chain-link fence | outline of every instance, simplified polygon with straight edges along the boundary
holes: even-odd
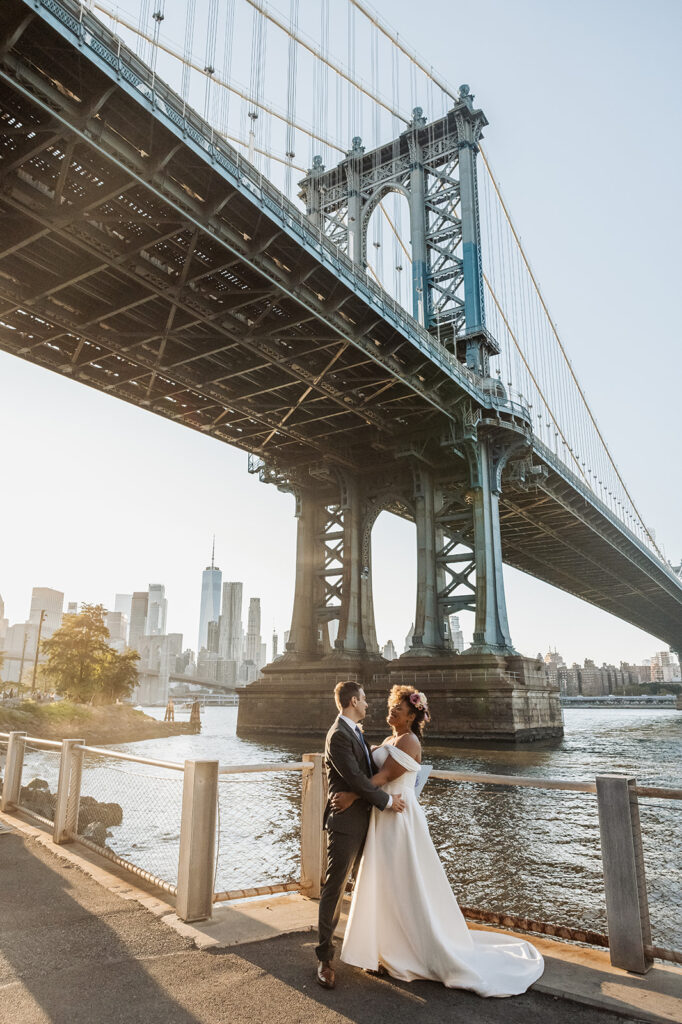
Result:
[[[23,762],[18,807],[28,815],[48,824],[53,824],[57,797],[61,751],[61,744],[30,738],[24,742]]]
[[[116,759],[115,755],[94,754],[86,749],[83,753],[83,763],[77,831],[78,836],[173,886],[177,884],[184,772]]]
[[[447,781],[431,778],[420,796],[435,846],[460,904],[467,908],[584,931],[606,933],[606,912],[596,796],[590,793]]]
[[[220,894],[237,892],[265,886],[284,885],[300,881],[301,872],[300,856],[301,808],[301,771],[266,771],[255,774],[221,774],[219,784],[219,808],[218,845],[216,863],[215,892]]]
[[[682,800],[656,799],[639,799],[639,808],[652,942],[653,946],[675,951],[682,957]]]

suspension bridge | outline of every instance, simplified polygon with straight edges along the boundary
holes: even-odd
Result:
[[[487,120],[467,85],[453,90],[359,0],[291,0],[288,16],[259,0],[186,0],[182,16],[148,0],[137,5],[137,19],[107,5],[66,0],[6,0],[0,9],[0,206],[5,230],[0,248],[0,348],[249,452],[249,470],[295,496],[298,531],[294,611],[287,650],[240,701],[241,730],[271,728],[275,701],[286,726],[286,695],[295,683],[309,698],[311,731],[326,725],[329,683],[352,674],[379,692],[391,680],[440,687],[442,734],[533,738],[561,733],[560,705],[539,667],[515,652],[507,623],[502,564],[512,565],[682,648],[682,581],[659,549],[610,453],[545,303],[482,144]],[[416,522],[417,594],[412,648],[388,670],[378,653],[372,604],[371,529],[383,509]],[[474,645],[458,658],[451,649],[448,614],[464,610],[475,612]],[[319,39],[304,34],[298,24],[319,24]],[[337,640],[330,644],[328,622],[338,618]]]

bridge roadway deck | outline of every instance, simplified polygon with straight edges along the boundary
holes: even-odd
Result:
[[[682,970],[659,966],[642,979],[605,966],[606,954],[539,939],[546,962],[545,975],[531,992],[509,1000],[483,1000],[475,995],[426,982],[400,983],[341,966],[337,990],[323,992],[313,980],[314,938],[309,929],[315,918],[315,905],[297,896],[285,898],[279,911],[221,909],[225,918],[230,915],[229,938],[221,939],[216,929],[177,925],[171,906],[111,871],[111,865],[74,847],[52,847],[47,836],[31,825],[2,814],[0,826],[0,1024],[194,1024],[298,1024],[312,1020],[321,1024],[412,1024],[416,1014],[434,1024],[463,1020],[478,1024],[612,1024],[634,1019],[663,1024],[682,1019]],[[1,828],[10,821],[18,830],[7,835]]]
[[[190,109],[76,0],[5,0],[0,7],[0,217],[0,348],[254,454],[285,477],[309,479],[310,468],[345,467],[379,482],[409,471],[406,458],[424,459],[436,474],[465,483],[464,462],[454,443],[465,405],[481,418],[478,429],[496,437],[515,432],[524,442],[538,472],[525,480],[509,471],[503,481],[501,541],[505,562],[630,621],[676,647],[682,643],[682,582],[563,463],[530,433],[527,410],[490,394],[483,383],[367,278],[356,273],[348,258],[312,228],[304,216]]]

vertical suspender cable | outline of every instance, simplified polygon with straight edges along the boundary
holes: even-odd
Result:
[[[292,34],[289,38],[288,45],[287,105],[286,148],[285,154],[287,161],[285,176],[285,193],[288,198],[292,199],[292,162],[295,156],[295,131],[294,126],[296,110],[297,56],[297,48],[293,35],[297,30],[298,20],[299,0],[290,0],[290,23]]]

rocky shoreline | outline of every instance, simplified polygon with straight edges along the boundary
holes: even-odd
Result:
[[[58,740],[81,737],[87,745],[103,745],[127,743],[193,733],[197,731],[188,721],[169,723],[161,722],[127,705],[97,706],[71,704],[65,701],[43,704],[32,701],[23,701],[19,703],[0,704],[0,732],[19,730],[43,739]]]

